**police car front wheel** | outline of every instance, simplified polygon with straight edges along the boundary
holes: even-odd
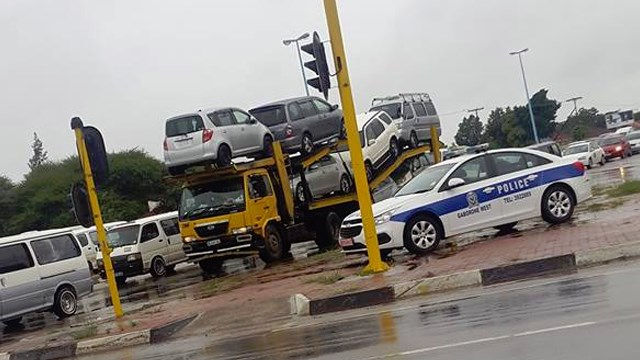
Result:
[[[575,206],[575,202],[572,195],[565,186],[553,185],[546,190],[542,198],[542,216],[544,220],[550,223],[555,224],[561,223],[567,221],[573,214]]]
[[[417,215],[406,223],[404,231],[404,245],[407,249],[410,252],[417,255],[424,255],[429,253],[436,249],[442,237],[442,231],[440,225],[433,217],[426,215]]]

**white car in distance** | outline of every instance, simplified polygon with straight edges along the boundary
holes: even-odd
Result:
[[[604,165],[606,162],[606,157],[604,151],[596,141],[583,141],[571,143],[563,152],[563,157],[582,162],[586,167],[590,169],[596,164]]]
[[[367,177],[370,181],[377,170],[390,159],[394,159],[398,157],[400,153],[400,149],[397,136],[398,130],[398,126],[385,111],[375,111],[358,114],[356,118]],[[350,169],[352,169],[349,151],[340,153]]]

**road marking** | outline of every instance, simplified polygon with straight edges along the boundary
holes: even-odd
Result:
[[[402,356],[414,355],[433,351],[458,347],[476,344],[491,342],[513,338],[535,335],[545,333],[595,325],[598,322],[582,322],[584,323],[579,323],[535,330],[506,335],[491,337],[477,339],[454,343],[418,349],[384,355],[367,358],[368,360],[377,359],[392,358]]]

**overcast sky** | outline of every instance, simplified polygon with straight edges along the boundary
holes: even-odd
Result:
[[[61,159],[75,153],[74,138],[69,126],[70,117],[77,116],[102,130],[109,151],[138,147],[161,159],[165,118],[204,107],[232,105],[247,108],[282,98],[301,95],[304,91],[294,47],[282,46],[282,39],[317,30],[324,40],[328,35],[322,0],[134,1],[21,0],[0,2],[0,172],[19,182],[26,171],[33,131],[38,133],[51,159]],[[416,90],[430,93],[440,114],[446,143],[452,139],[465,109],[483,106],[487,109],[525,103],[519,64],[508,52],[526,47],[532,49],[524,58],[531,93],[545,86],[552,97],[560,100],[583,95],[582,107],[596,106],[602,111],[640,107],[640,0],[526,0],[430,0],[401,1],[339,0],[339,11],[357,111],[367,110],[372,97]],[[330,89],[330,102],[339,103],[338,89]],[[564,119],[573,105],[565,104],[558,117]]]

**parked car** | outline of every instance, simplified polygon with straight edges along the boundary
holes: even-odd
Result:
[[[616,128],[615,134],[626,135],[630,132],[633,131],[633,127],[631,126],[623,126],[625,127],[621,127],[617,129]]]
[[[97,238],[97,232],[95,226],[88,228],[79,226],[72,229],[74,234],[80,243],[88,263],[91,272],[98,272],[97,259],[97,253],[100,251]],[[113,226],[125,223],[124,221],[105,223],[103,227],[107,230]]]
[[[351,191],[352,183],[350,173],[346,170],[344,165],[338,154],[331,154],[324,157],[305,170],[305,178],[307,182],[313,198],[319,198],[334,192],[340,192],[346,194]],[[299,202],[304,203],[306,199],[305,193],[299,176],[295,176],[293,180],[292,187],[295,191],[296,198]]]
[[[606,160],[617,157],[624,158],[632,155],[631,145],[627,140],[625,136],[617,134],[606,134],[598,139],[598,143],[604,149]]]
[[[527,146],[526,148],[540,151],[555,155],[561,157],[563,156],[562,151],[559,145],[554,141],[547,141]]]
[[[165,125],[164,158],[169,174],[176,175],[182,173],[189,167],[194,165],[215,164],[221,167],[230,165],[233,158],[239,156],[269,155],[272,148],[273,136],[269,130],[248,113],[238,108],[227,107],[223,108],[207,109],[166,119]]]
[[[512,228],[518,221],[541,216],[546,221],[553,224],[565,222],[571,218],[576,205],[591,196],[591,190],[583,163],[528,149],[500,149],[472,155],[467,155],[448,160],[425,169],[408,182],[392,198],[373,204],[373,210],[380,248],[383,253],[404,247],[413,254],[426,254],[436,249],[442,239],[463,233],[491,227],[502,229]],[[346,217],[341,225],[339,242],[346,253],[366,251],[360,211]]]
[[[400,149],[397,137],[397,123],[392,121],[386,111],[380,110],[381,111],[368,112],[359,114],[355,117],[357,122],[367,178],[372,180],[374,172],[390,159],[396,159],[400,153]],[[350,169],[352,169],[350,156],[348,151],[340,153],[343,159],[347,164]]]
[[[275,140],[280,141],[284,150],[290,153],[300,152],[304,155],[311,153],[315,147],[325,142],[338,138],[343,132],[343,114],[337,105],[331,105],[316,97],[306,96],[296,98],[277,101],[251,109],[249,112],[263,124],[271,130]]]
[[[111,228],[107,233],[109,245],[112,250],[110,257],[112,262],[117,282],[122,285],[128,277],[149,273],[156,278],[161,277],[172,271],[176,264],[187,260],[186,256],[182,249],[182,241],[178,224],[178,212],[173,212],[139,219],[120,225]],[[96,255],[101,278],[106,278],[101,252]]]
[[[635,130],[637,131],[632,131],[627,134],[627,138],[632,150],[632,153],[635,154],[640,152],[640,130]]]
[[[28,313],[44,310],[50,310],[60,318],[74,315],[78,306],[78,299],[92,291],[93,283],[89,269],[81,247],[71,230],[66,229],[36,231],[0,238],[0,319],[6,326],[15,326],[21,322],[22,316]]]
[[[589,169],[596,164],[604,165],[606,163],[606,159],[604,151],[596,141],[581,141],[569,144],[567,148],[563,152],[563,156],[573,160],[580,161]]]
[[[379,98],[374,98],[369,112],[384,111],[391,117],[398,127],[398,132],[397,136],[401,146],[407,145],[413,148],[417,147],[421,143],[426,142],[431,139],[430,127],[435,124],[439,135],[441,133],[440,126],[440,120],[434,105],[429,95],[425,93],[405,93]]]

